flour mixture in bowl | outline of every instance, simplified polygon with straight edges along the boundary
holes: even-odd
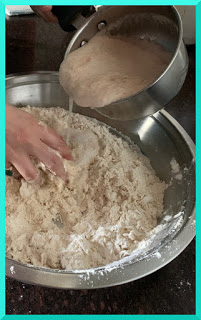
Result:
[[[6,251],[7,257],[24,263],[28,263],[39,266],[62,269],[84,269],[102,266],[130,255],[142,240],[149,237],[150,233],[157,224],[157,218],[161,216],[163,209],[163,199],[166,186],[156,175],[150,164],[149,159],[142,155],[137,147],[132,143],[112,134],[107,127],[94,120],[90,119],[78,114],[73,114],[69,139],[69,143],[74,155],[74,162],[64,160],[64,165],[68,171],[70,179],[67,184],[46,169],[42,163],[36,165],[41,172],[43,182],[41,186],[29,184],[23,180],[18,181],[6,176]],[[68,113],[62,108],[42,108],[26,107],[24,110],[34,115],[39,120],[55,129],[66,139]]]

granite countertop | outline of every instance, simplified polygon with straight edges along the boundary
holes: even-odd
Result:
[[[47,288],[25,284],[6,278],[6,313],[9,314],[195,314],[195,241],[193,240],[187,248],[173,261],[158,271],[142,279],[123,285],[110,288],[91,290],[64,290]],[[7,74],[40,70],[58,70],[68,44],[74,33],[66,33],[60,29],[59,25],[47,24],[34,15],[28,16],[13,17],[6,20],[6,72]],[[178,95],[165,108],[185,129],[194,141],[195,137],[195,46],[188,47],[189,59],[189,71],[184,86]]]

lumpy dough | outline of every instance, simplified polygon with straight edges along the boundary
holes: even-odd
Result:
[[[46,170],[42,163],[37,164],[43,178],[43,182],[41,186],[29,184],[23,180],[19,181],[6,176],[6,253],[8,257],[24,263],[53,268],[66,269],[84,269],[101,266],[120,259],[129,255],[136,249],[141,240],[145,239],[157,224],[157,218],[161,216],[163,209],[163,203],[164,191],[166,187],[165,183],[159,180],[146,157],[142,155],[135,145],[112,134],[106,126],[102,126],[96,121],[74,113],[72,118],[69,142],[73,151],[75,162],[64,161],[64,165],[69,172],[70,182],[66,184],[52,173]],[[24,110],[34,115],[42,123],[55,129],[66,138],[67,128],[67,111],[60,108],[42,108],[26,107]]]
[[[130,96],[142,90],[155,81],[163,72],[170,62],[172,54],[166,50],[155,41],[151,40],[147,35],[142,38],[135,35],[123,33],[118,33],[117,29],[121,30],[122,26],[125,28],[125,22],[120,20],[117,24],[99,33],[94,37],[84,46],[70,53],[64,60],[61,65],[59,75],[61,84],[66,91],[74,100],[77,104],[83,107],[87,107],[96,108],[106,106],[113,102]],[[126,17],[128,26],[132,23],[132,16]]]

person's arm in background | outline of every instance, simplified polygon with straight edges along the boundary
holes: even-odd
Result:
[[[34,6],[30,6],[34,12],[44,20],[44,21],[50,23],[48,22],[58,23],[58,21],[57,17],[53,14],[51,10],[52,10],[52,6],[50,5],[39,6],[35,5]]]
[[[30,114],[8,104],[6,104],[6,169],[14,168],[26,181],[39,183],[40,179],[39,173],[29,157],[32,156],[40,161],[49,169],[65,181],[68,180],[68,175],[64,168],[62,159],[50,150],[53,149],[59,152],[62,157],[68,160],[72,160],[71,152],[63,138],[52,129],[39,124],[37,120]]]

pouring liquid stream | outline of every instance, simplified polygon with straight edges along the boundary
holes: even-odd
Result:
[[[73,107],[73,104],[74,102],[72,97],[70,95],[69,100],[69,109],[68,113],[67,126],[67,139],[66,141],[68,145],[69,142],[70,131],[71,121]]]
[[[71,128],[71,122],[73,107],[74,102],[72,97],[70,95],[69,97],[69,106],[67,122],[67,137],[66,142],[68,146],[69,142]],[[79,183],[77,186],[77,195],[76,199],[79,206],[81,204],[82,192],[80,188]],[[62,227],[60,226],[59,226],[60,220],[58,223],[57,221],[57,226]]]

